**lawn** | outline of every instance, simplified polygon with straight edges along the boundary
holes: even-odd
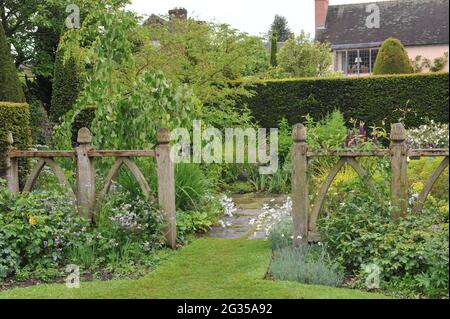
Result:
[[[154,272],[139,280],[129,280],[102,282],[98,281],[82,283],[80,289],[70,289],[62,284],[43,285],[0,292],[0,299],[5,298],[172,298],[179,299],[228,298],[232,299],[239,298],[280,298],[299,299],[350,298],[354,299],[385,298],[385,296],[355,290],[334,288],[322,286],[313,286],[289,282],[272,281],[264,279],[271,257],[271,246],[269,241],[259,241],[220,239],[205,238],[197,240],[190,245],[182,249],[167,260]]]

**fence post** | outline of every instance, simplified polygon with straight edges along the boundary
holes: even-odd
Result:
[[[92,136],[90,130],[84,127],[78,131],[77,142],[80,145],[76,148],[77,164],[77,171],[76,175],[77,183],[77,204],[79,212],[82,216],[91,221],[93,216],[93,210],[95,206],[95,177],[94,160],[88,156],[88,152],[91,148]]]
[[[20,190],[19,189],[19,181],[18,162],[18,158],[10,158],[9,153],[14,149],[13,145],[14,141],[12,133],[8,131],[7,141],[8,145],[7,150],[5,162],[6,166],[6,176],[7,186],[10,192],[14,194],[18,194]]]
[[[392,213],[392,217],[396,219],[407,214],[408,200],[407,168],[408,148],[406,142],[406,132],[403,124],[399,123],[391,124],[391,136],[390,134],[391,142],[390,148],[391,162],[391,204],[394,210]]]
[[[170,134],[169,130],[165,129],[160,129],[157,136],[158,140],[158,145],[156,149],[157,170],[158,184],[158,196],[159,206],[164,217],[165,225],[166,243],[169,247],[176,248],[176,240],[177,236],[176,227],[176,217],[175,194],[174,165],[171,157]]]
[[[309,206],[308,184],[307,171],[308,162],[307,157],[307,146],[306,139],[307,135],[306,128],[301,124],[297,124],[293,130],[293,143],[291,151],[292,161],[292,197],[293,201],[292,206],[293,223],[294,227],[293,235],[294,237],[293,241],[295,246],[308,242],[308,228]]]

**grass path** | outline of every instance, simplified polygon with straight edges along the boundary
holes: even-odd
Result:
[[[0,292],[0,298],[174,298],[178,299],[209,298],[293,298],[297,299],[310,298],[381,298],[385,296],[353,290],[318,286],[312,286],[289,282],[277,282],[264,279],[271,257],[270,241],[254,241],[239,239],[225,239],[203,238],[182,249],[160,265],[158,269],[142,279],[102,282],[98,281],[82,283],[80,289],[69,289],[62,284],[42,285],[34,287],[22,288]]]

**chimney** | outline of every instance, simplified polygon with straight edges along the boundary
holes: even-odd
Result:
[[[184,8],[175,8],[170,10],[169,11],[169,16],[171,20],[174,18],[182,20],[186,20],[187,18],[188,11]]]
[[[316,31],[325,28],[325,26],[327,15],[329,3],[329,0],[315,0],[315,23]]]

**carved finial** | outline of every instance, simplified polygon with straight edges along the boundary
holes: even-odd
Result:
[[[7,138],[6,140],[9,145],[13,145],[14,143],[13,135],[10,131],[9,133],[8,131]]]
[[[294,142],[305,142],[307,137],[307,133],[306,128],[303,124],[296,124],[293,130],[293,138]]]
[[[391,130],[390,137],[392,141],[401,142],[405,141],[406,139],[406,131],[402,123],[393,123],[395,124],[391,124]]]
[[[164,128],[160,129],[159,128],[157,135],[158,143],[161,144],[168,144],[170,141],[170,132],[168,129]]]
[[[85,127],[83,127],[78,131],[77,142],[77,143],[82,144],[90,144],[92,141],[92,137],[91,133],[89,129]]]

